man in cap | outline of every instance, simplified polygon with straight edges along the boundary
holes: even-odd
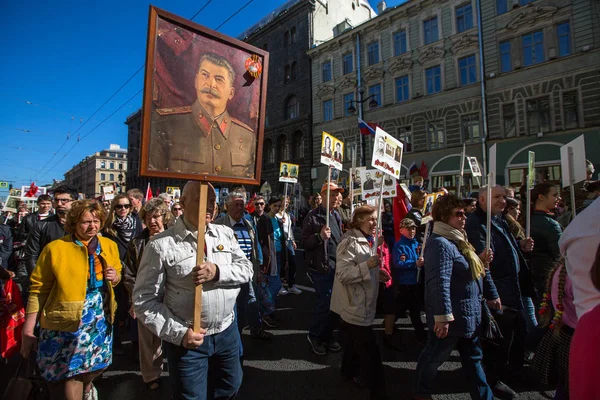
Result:
[[[230,62],[222,56],[212,53],[206,53],[201,56],[194,82],[196,91],[197,99],[191,106],[156,109],[153,118],[150,146],[149,169],[153,170],[239,177],[250,178],[254,177],[256,135],[252,129],[240,121],[231,117],[227,109],[228,103],[235,95],[235,72]]]
[[[330,310],[330,303],[335,271],[337,245],[341,241],[342,231],[342,220],[336,209],[340,206],[344,190],[333,183],[323,185],[320,196],[325,197],[329,186],[329,226],[326,225],[326,217],[327,213],[326,204],[321,204],[307,215],[304,220],[301,238],[304,248],[305,256],[317,297],[317,302],[314,316],[315,320],[309,331],[308,339],[314,353],[318,355],[325,355],[327,350],[335,352],[341,350],[341,346],[333,337],[332,333],[339,320],[339,316]]]
[[[175,399],[229,399],[235,397],[243,379],[240,361],[240,336],[235,322],[234,307],[241,287],[252,279],[253,271],[252,264],[241,249],[231,228],[211,223],[216,211],[216,195],[213,187],[209,185],[205,233],[205,262],[196,264],[199,215],[200,182],[195,181],[186,183],[180,200],[184,208],[184,214],[173,227],[157,235],[147,244],[140,265],[132,298],[136,315],[147,328],[162,339],[169,365],[170,380]],[[203,284],[201,331],[193,331],[195,286]]]

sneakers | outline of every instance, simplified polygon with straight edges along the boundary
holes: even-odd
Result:
[[[515,399],[518,397],[517,393],[504,383],[498,380],[496,384],[491,388],[494,396],[500,399],[505,399],[510,400]]]
[[[92,387],[90,391],[86,393],[84,391],[83,399],[86,400],[98,400],[98,393],[96,388],[93,384]]]
[[[269,315],[263,315],[262,318],[261,317],[263,323],[267,326],[271,328],[277,328],[279,325],[277,321],[272,317]]]
[[[250,332],[250,336],[254,338],[256,338],[264,340],[271,340],[275,337],[272,333],[268,332],[261,328],[262,329],[251,330]]]
[[[328,343],[327,347],[329,350],[330,351],[334,352],[338,352],[342,350],[342,348],[340,344],[334,339],[333,339]]]
[[[292,287],[288,288],[287,292],[293,294],[297,295],[302,294],[302,290],[298,289],[295,284]]]
[[[327,351],[326,347],[325,346],[322,342],[317,339],[311,338],[310,335],[307,335],[307,338],[311,346],[314,353],[318,355],[325,355]]]
[[[288,294],[289,293],[288,290],[287,290],[282,286],[278,293],[278,296],[284,296]]]

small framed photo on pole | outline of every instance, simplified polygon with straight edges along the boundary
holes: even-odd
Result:
[[[155,7],[151,6],[149,19],[141,146],[140,175],[144,176],[251,185],[260,185],[260,180],[269,56],[266,51],[207,28]]]
[[[279,181],[281,182],[290,183],[294,183],[294,184],[298,182],[299,166],[298,164],[294,164],[285,162],[280,162]]]

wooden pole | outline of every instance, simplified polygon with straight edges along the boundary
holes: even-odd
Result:
[[[330,207],[330,187],[331,171],[332,167],[328,166],[327,190],[326,211],[326,226],[329,227]]]
[[[382,174],[381,180],[380,183],[380,191],[378,205],[377,222],[375,242],[375,246],[372,247],[371,250],[372,255],[376,255],[377,243],[381,230],[382,209],[383,195],[383,189],[385,174]]]
[[[568,153],[569,173],[570,197],[572,209],[572,218],[573,220],[576,216],[575,194],[574,183],[574,171],[573,148],[568,146]]]
[[[491,246],[491,222],[492,214],[491,216],[492,204],[492,189],[491,182],[493,182],[493,174],[491,171],[487,176],[487,183],[488,181],[487,190],[486,213],[487,213],[486,218],[487,216],[486,225],[486,241],[485,250],[489,250]]]
[[[350,172],[350,185],[349,185],[351,204],[351,214],[353,214],[354,210],[354,181],[353,176],[356,172],[356,147],[352,147],[352,166]]]
[[[197,248],[196,265],[199,265],[205,262],[206,255],[204,254],[205,243],[206,216],[208,195],[208,183],[202,182],[200,186],[200,194],[198,212]],[[201,326],[202,302],[203,285],[199,285],[195,287],[194,308],[193,331],[196,332],[200,332]]]
[[[463,184],[464,170],[464,166],[466,154],[466,145],[467,144],[463,143],[462,155],[461,159],[460,168],[460,173],[458,185],[457,189],[456,194],[458,197],[462,197],[461,192],[461,191]]]

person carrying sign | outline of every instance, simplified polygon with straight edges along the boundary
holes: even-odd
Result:
[[[252,279],[253,267],[240,247],[232,229],[224,226],[211,224],[216,208],[216,194],[209,184],[206,218],[205,245],[205,262],[196,266],[200,182],[188,182],[184,187],[181,202],[184,207],[184,213],[174,227],[159,234],[146,246],[140,265],[133,293],[134,309],[137,317],[148,329],[161,338],[168,358],[170,378],[175,399],[233,398],[239,389],[242,379],[242,371],[239,359],[240,335],[234,323],[234,306],[241,287]],[[195,286],[203,284],[202,301],[201,328],[198,332],[193,330]],[[214,391],[209,395],[206,391]]]

